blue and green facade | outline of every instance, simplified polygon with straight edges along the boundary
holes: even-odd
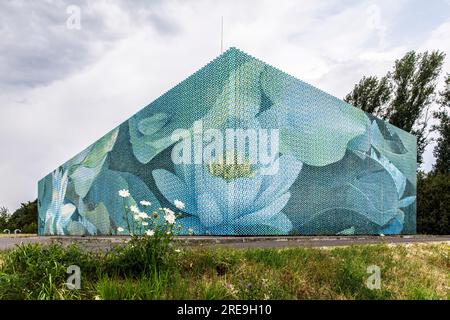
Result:
[[[143,211],[154,210],[140,204],[141,200],[150,201],[152,208],[168,208],[180,214],[178,220],[180,234],[209,235],[299,235],[414,234],[416,230],[416,140],[414,136],[248,55],[237,49],[231,48],[201,69],[161,96],[87,148],[39,181],[38,185],[39,235],[114,235],[125,226],[125,208],[134,205]],[[247,162],[235,171],[224,170],[223,164],[199,163],[174,163],[172,153],[190,137],[173,140],[173,133],[181,128],[196,135],[195,127],[200,121],[203,130],[212,129],[225,133],[229,129],[255,130],[264,129],[278,132],[278,147],[274,158],[277,162],[277,170],[267,174],[260,163]],[[118,190],[130,191],[130,197],[124,199],[118,195]],[[185,205],[183,209],[175,208],[174,200],[181,200]],[[206,146],[194,144],[192,152]]]

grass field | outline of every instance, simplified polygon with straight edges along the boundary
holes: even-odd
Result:
[[[137,243],[108,253],[88,253],[74,247],[28,245],[0,254],[0,299],[449,299],[450,263],[450,244],[385,245],[368,245],[334,248],[239,249],[225,248],[172,248],[162,255],[148,255],[148,248]],[[65,284],[67,276],[66,269],[71,263],[81,267],[81,290],[69,290]],[[379,266],[381,273],[381,288],[370,290],[365,284],[370,275],[366,269],[371,265]]]

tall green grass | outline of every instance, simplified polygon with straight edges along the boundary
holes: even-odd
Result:
[[[176,248],[171,244],[161,247],[147,239],[135,239],[127,245],[105,253],[87,252],[75,246],[64,247],[60,245],[43,246],[37,245],[25,245],[0,255],[0,299],[239,299],[449,299],[450,264],[449,255],[450,244],[401,246],[367,245],[328,249],[310,248],[261,249],[203,248]],[[66,287],[67,267],[72,264],[79,265],[82,273],[81,290],[70,290]],[[381,271],[381,288],[373,290],[368,289],[365,282],[369,276],[366,269],[370,265],[378,265]]]

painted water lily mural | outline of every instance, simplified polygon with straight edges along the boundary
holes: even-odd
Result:
[[[132,233],[153,234],[152,223],[174,224],[176,234],[213,235],[302,235],[405,234],[415,233],[416,189],[416,140],[414,136],[366,113],[232,47],[216,59],[170,90],[41,180],[38,185],[39,233],[44,235],[127,235]],[[132,215],[140,224],[138,229],[132,228],[129,219]]]
[[[209,166],[177,166],[174,173],[164,170],[154,170],[153,174],[156,184],[166,199],[170,201],[177,199],[187,199],[184,211],[187,215],[179,220],[182,226],[188,227],[193,229],[194,234],[214,234],[218,235],[253,234],[288,234],[292,228],[292,223],[282,211],[291,196],[289,189],[301,170],[302,163],[291,156],[280,156],[280,168],[275,175],[264,175],[252,170],[248,165],[246,170],[244,164],[235,166],[232,170],[241,172],[231,177],[225,175],[226,170]]]

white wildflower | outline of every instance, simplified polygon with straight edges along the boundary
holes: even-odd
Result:
[[[177,199],[174,202],[176,208],[180,209],[181,210],[185,208],[185,204],[181,201]]]
[[[151,202],[145,200],[141,200],[143,201],[140,201],[140,204],[143,206],[151,206]]]
[[[118,227],[117,230],[117,232],[123,232],[124,230],[124,228],[120,227]]]
[[[141,219],[147,219],[149,217],[147,213],[143,212],[139,212],[139,214],[138,214]]]
[[[172,211],[168,209],[167,210],[169,211],[165,211],[165,215],[164,217],[166,221],[170,224],[174,224],[176,219],[175,213]]]
[[[162,209],[166,215],[170,215],[175,213],[174,212],[168,208],[162,208]]]
[[[175,217],[173,216],[166,216],[165,218],[168,223],[170,224],[174,224],[175,222]]]
[[[139,212],[139,208],[135,205],[132,205],[130,208],[131,211],[136,214],[139,214],[140,210]]]
[[[148,224],[148,222],[144,221],[142,223],[143,226],[147,226]]]
[[[129,190],[125,189],[121,189],[123,190],[119,190],[119,192],[118,192],[120,197],[126,198],[130,196]]]
[[[136,221],[141,219],[139,215],[140,214],[136,214],[135,213],[134,218]]]
[[[154,230],[148,230],[144,233],[148,236],[153,236],[155,234]]]

